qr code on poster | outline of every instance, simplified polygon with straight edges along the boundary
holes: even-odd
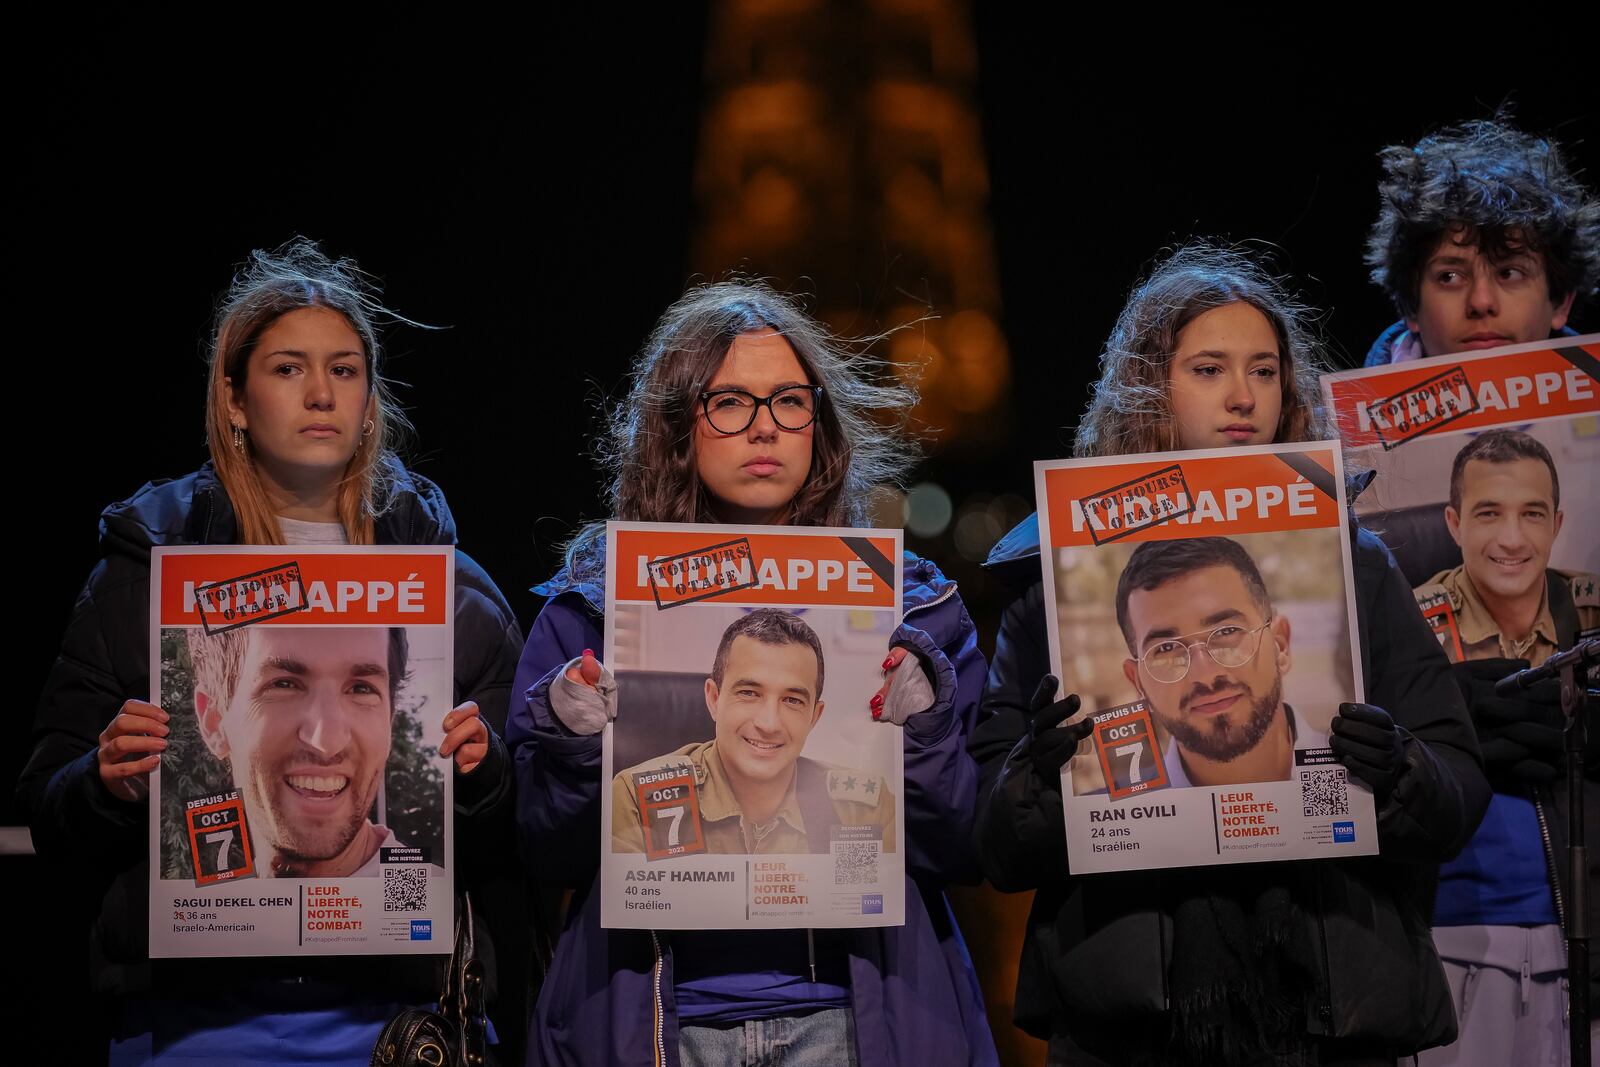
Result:
[[[1302,769],[1300,773],[1303,814],[1309,818],[1350,814],[1346,770],[1340,766],[1330,768]]]
[[[383,874],[384,911],[392,912],[426,911],[427,899],[428,867],[424,866],[384,869]]]
[[[881,844],[876,841],[833,842],[834,871],[834,885],[872,884],[878,881],[878,869]]]

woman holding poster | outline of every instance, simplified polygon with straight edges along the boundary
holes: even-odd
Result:
[[[438,487],[402,467],[393,450],[404,421],[381,376],[377,325],[389,314],[352,261],[331,261],[311,242],[297,240],[274,252],[256,251],[217,309],[206,414],[210,462],[184,479],[153,482],[102,515],[102,559],[80,597],[38,709],[32,755],[18,787],[40,855],[63,865],[101,906],[94,932],[96,991],[116,998],[111,1063],[268,1062],[368,1063],[379,1028],[405,1003],[426,1003],[437,995],[436,962],[299,956],[208,961],[150,959],[146,897],[149,775],[160,766],[164,788],[183,773],[174,761],[186,729],[191,759],[211,759],[283,808],[342,807],[348,832],[318,836],[305,817],[284,821],[263,801],[251,819],[261,838],[257,877],[294,875],[297,863],[327,879],[353,874],[396,835],[369,820],[372,783],[390,748],[387,729],[352,726],[346,719],[387,723],[407,676],[405,631],[374,629],[371,647],[348,647],[363,631],[318,631],[234,630],[233,657],[211,664],[200,657],[193,709],[152,704],[150,609],[151,549],[179,545],[452,545],[456,528]],[[493,582],[467,555],[455,553],[454,708],[441,716],[439,754],[453,759],[457,814],[487,813],[508,795],[506,750],[487,723],[502,719],[519,636],[513,614]],[[326,673],[342,698],[325,704],[318,738],[283,730],[282,722]],[[276,903],[282,890],[241,882]]]
[[[902,732],[907,883],[904,928],[677,932],[601,929],[600,861],[603,727],[617,714],[617,680],[596,659],[604,625],[605,525],[596,523],[578,534],[562,571],[536,590],[549,598],[530,633],[513,688],[528,697],[510,716],[522,849],[535,876],[578,891],[529,1032],[534,1062],[574,1064],[721,1064],[747,1043],[786,1063],[994,1063],[995,1053],[969,961],[939,886],[972,871],[968,848],[976,770],[965,750],[984,668],[974,629],[951,583],[930,562],[907,555],[903,563],[904,619],[891,636],[878,695],[856,707],[829,707],[827,715],[858,715]],[[851,353],[788,299],[760,284],[722,283],[693,290],[664,314],[636,363],[631,393],[616,414],[603,450],[614,517],[631,521],[865,527],[872,492],[899,483],[912,457],[907,442],[872,418],[874,411],[904,415],[916,397],[902,386],[873,384],[865,357]],[[821,690],[821,661],[793,620],[772,620],[762,647],[793,660],[798,689]],[[815,691],[791,697],[813,720]],[[705,700],[720,692],[714,664]],[[774,763],[777,757],[756,752],[747,761]]]
[[[1353,567],[1367,703],[1341,703],[1326,741],[1350,775],[1371,786],[1378,813],[1379,857],[1195,867],[1167,877],[1161,870],[1075,875],[1069,869],[1060,774],[1092,727],[1074,695],[1055,696],[1035,518],[999,542],[988,563],[1032,582],[1005,613],[972,750],[981,768],[975,844],[987,876],[1003,891],[1036,890],[1019,977],[1016,1018],[1020,1027],[1050,1041],[1051,1064],[1382,1063],[1450,1039],[1455,1029],[1449,998],[1424,919],[1434,864],[1462,846],[1488,799],[1473,736],[1446,663],[1384,546],[1365,530],[1354,537]],[[1320,355],[1281,285],[1237,252],[1202,244],[1182,249],[1161,264],[1130,298],[1102,355],[1102,378],[1076,436],[1075,454],[1100,457],[1332,438],[1316,400]],[[1167,626],[1172,639],[1130,650],[1128,673],[1172,738],[1164,773],[1182,785],[1224,781],[1239,759],[1278,764],[1269,746],[1305,740],[1305,711],[1278,697],[1291,661],[1290,634],[1250,559],[1226,537],[1142,542],[1116,588],[1121,631]],[[1212,600],[1230,592],[1224,617],[1192,618],[1202,578]],[[1214,693],[1188,671],[1199,657],[1231,687]]]

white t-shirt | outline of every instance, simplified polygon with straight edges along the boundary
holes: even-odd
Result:
[[[282,516],[277,516],[281,531],[288,545],[345,545],[349,543],[344,529],[341,523],[316,522],[294,519]]]

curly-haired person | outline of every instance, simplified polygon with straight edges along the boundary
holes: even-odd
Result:
[[[1373,280],[1391,296],[1402,318],[1379,337],[1367,355],[1366,366],[1377,366],[1474,349],[1541,340],[1566,332],[1569,316],[1595,294],[1600,275],[1600,200],[1582,184],[1557,143],[1519,131],[1499,121],[1476,121],[1441,129],[1411,146],[1388,146],[1381,153],[1380,211],[1369,236],[1366,259]]]

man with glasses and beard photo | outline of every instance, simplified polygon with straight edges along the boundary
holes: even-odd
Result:
[[[1163,761],[1171,786],[1215,786],[1291,779],[1294,749],[1327,747],[1328,735],[1312,728],[1283,699],[1283,678],[1291,666],[1289,619],[1275,612],[1256,564],[1242,546],[1225,536],[1141,543],[1133,552],[1119,579],[1116,594],[1117,618],[1130,654],[1122,669],[1171,740]]]

